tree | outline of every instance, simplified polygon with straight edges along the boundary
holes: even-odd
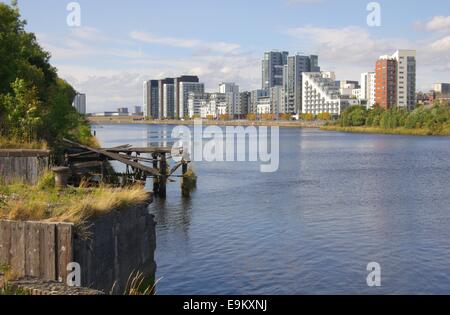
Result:
[[[70,137],[81,142],[86,140],[86,130],[89,130],[89,125],[75,110],[71,105],[76,91],[66,82],[58,78],[56,70],[49,62],[50,54],[41,48],[36,39],[35,35],[24,30],[26,22],[20,18],[17,2],[13,0],[12,7],[0,2],[0,126],[2,126],[2,136],[8,136],[16,138],[20,141],[41,140],[48,142],[51,146],[56,144],[62,137]]]

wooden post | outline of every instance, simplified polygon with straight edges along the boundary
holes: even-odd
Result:
[[[185,175],[187,173],[188,169],[188,163],[184,161],[183,160],[182,169],[182,175]]]
[[[161,157],[160,168],[160,172],[161,176],[160,177],[160,181],[159,196],[162,198],[166,198],[166,193],[167,173],[167,165],[166,154],[162,152]]]
[[[159,182],[159,177],[155,176],[154,175],[153,184],[153,191],[155,195],[159,194],[159,187],[160,189]],[[154,169],[158,169],[158,155],[154,153],[152,154],[153,162],[153,167]]]

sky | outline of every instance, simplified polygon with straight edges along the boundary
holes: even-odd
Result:
[[[389,0],[379,1],[381,17],[379,26],[368,25],[367,21],[369,0],[137,0],[79,0],[80,26],[74,26],[67,23],[68,12],[67,5],[74,1],[58,0],[19,0],[19,7],[23,18],[27,20],[27,31],[34,32],[42,46],[52,54],[51,63],[58,68],[58,74],[73,85],[78,91],[87,95],[88,112],[114,110],[119,107],[131,107],[142,104],[142,81],[189,74],[198,75],[208,91],[216,91],[220,82],[236,82],[242,90],[258,89],[261,85],[261,61],[264,51],[275,50],[285,50],[293,54],[318,54],[320,67],[325,71],[335,71],[338,79],[359,80],[361,72],[374,71],[375,60],[381,55],[392,54],[398,49],[417,49],[417,79],[418,89],[428,91],[435,82],[450,82],[450,1],[438,0]]]

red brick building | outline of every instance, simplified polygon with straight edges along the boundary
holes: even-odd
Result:
[[[394,105],[396,105],[397,99],[397,62],[395,59],[387,58],[380,58],[376,64],[375,96],[375,103],[384,108],[389,108]]]

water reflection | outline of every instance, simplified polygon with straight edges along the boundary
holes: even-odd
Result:
[[[280,168],[277,173],[265,174],[259,172],[259,163],[238,162],[232,163],[217,163],[195,162],[194,167],[199,178],[198,187],[190,199],[181,198],[179,182],[169,184],[167,201],[156,200],[150,208],[157,221],[157,278],[164,277],[157,288],[160,294],[258,294],[415,293],[450,293],[450,192],[448,188],[450,175],[450,138],[437,138],[329,133],[314,130],[280,129]],[[102,144],[109,146],[127,143],[135,145],[164,144],[174,126],[105,126],[97,131]],[[382,287],[373,289],[366,286],[366,265],[373,260],[382,265]]]

